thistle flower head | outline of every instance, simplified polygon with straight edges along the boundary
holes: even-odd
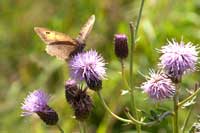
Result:
[[[71,77],[77,81],[80,81],[85,80],[87,84],[90,89],[100,89],[101,87],[101,80],[104,79],[106,74],[105,69],[105,64],[104,60],[101,55],[99,55],[96,51],[90,50],[90,51],[82,53],[79,53],[72,58],[69,63],[70,69],[70,71]]]
[[[175,92],[175,87],[171,80],[172,79],[170,79],[164,74],[160,71],[158,72],[157,73],[152,70],[151,72],[150,70],[150,75],[147,79],[147,81],[143,83],[141,87],[144,91],[145,92],[153,99],[156,100],[161,100],[169,98],[173,96]]]
[[[195,46],[193,46],[191,42],[189,42],[186,44],[182,41],[179,43],[173,40],[171,41],[172,42],[168,41],[168,45],[162,47],[161,50],[159,50],[162,54],[161,58],[160,56],[160,61],[161,61],[159,65],[160,66],[165,70],[167,75],[174,81],[172,82],[180,82],[180,80],[184,72],[191,70],[195,70],[195,66],[197,62],[198,58],[198,52]]]
[[[48,125],[54,125],[56,124],[58,120],[58,116],[56,112],[51,108],[47,105],[49,100],[50,96],[45,93],[44,91],[40,90],[36,90],[32,92],[25,98],[23,105],[22,103],[22,105],[21,109],[23,110],[22,115],[23,116],[31,115],[31,114],[35,113]]]
[[[66,82],[65,89],[65,93],[67,102],[70,104],[74,111],[74,113],[76,117],[76,119],[81,121],[87,119],[92,109],[92,101],[89,95],[87,95],[86,90],[83,90],[79,87],[78,86],[74,80],[69,80]]]
[[[32,92],[25,98],[23,105],[22,103],[22,107],[21,107],[24,112],[22,114],[23,116],[30,115],[37,112],[43,112],[44,110],[47,106],[47,104],[49,100],[50,96],[45,93],[44,91],[40,90],[36,90]]]
[[[127,57],[128,55],[128,49],[127,36],[124,34],[116,34],[114,37],[115,51],[115,55],[119,58],[123,59]]]

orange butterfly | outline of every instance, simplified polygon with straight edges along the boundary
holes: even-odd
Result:
[[[74,39],[67,35],[66,34],[50,30],[46,28],[39,27],[35,27],[34,30],[43,41],[43,42],[47,44],[46,47],[46,51],[49,55],[54,56],[55,56],[60,59],[66,60],[68,59],[75,54],[82,51],[84,49],[86,40],[93,27],[95,21],[95,17],[96,16],[92,15],[80,30],[79,34],[76,39]]]

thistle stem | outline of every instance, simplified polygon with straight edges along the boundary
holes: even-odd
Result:
[[[134,34],[134,38],[136,39],[137,35],[140,22],[142,14],[144,4],[144,0],[142,0],[141,3],[139,13],[137,20],[136,26]]]
[[[127,117],[133,121],[135,123],[137,123],[143,126],[150,126],[148,127],[155,125],[159,123],[165,118],[168,116],[173,115],[173,113],[169,111],[166,112],[161,115],[160,116],[157,120],[152,121],[148,122],[138,121],[134,119],[136,118],[133,118],[133,117],[130,113],[129,111],[124,112],[126,113]]]
[[[178,121],[178,110],[179,96],[179,84],[176,84],[176,91],[173,99],[174,103],[174,111],[173,124],[174,124],[173,129],[173,133],[178,133],[179,132]]]
[[[130,90],[130,88],[126,79],[125,72],[124,60],[122,58],[120,61],[121,65],[121,69],[122,79],[124,84],[126,88],[126,89]]]
[[[139,121],[139,117],[138,115],[136,106],[135,101],[134,93],[133,78],[133,53],[134,47],[136,43],[136,39],[139,26],[142,14],[144,4],[144,0],[142,0],[141,3],[139,12],[136,25],[135,30],[132,22],[130,24],[131,39],[131,43],[130,58],[130,81],[131,101],[132,105],[131,103],[132,112],[134,115],[137,121],[138,119]],[[141,133],[141,126],[138,124],[136,124],[136,128],[138,133]]]
[[[56,127],[59,129],[60,133],[64,133],[64,131],[59,124],[56,124]]]
[[[182,127],[182,132],[184,133],[189,121],[192,111],[196,103],[196,102],[192,105],[191,106],[189,110],[186,118]],[[196,96],[196,99],[195,100],[197,101],[199,95],[197,94],[200,92],[200,88],[198,88],[193,94],[181,102],[180,103],[181,106],[186,102]]]
[[[129,123],[133,123],[134,124],[131,120],[123,118],[119,116],[112,112],[105,102],[100,91],[97,91],[98,97],[99,95],[100,100],[107,111],[115,118],[123,122]]]
[[[132,21],[130,24],[131,38],[131,50],[130,55],[131,53],[130,58],[130,93],[131,103],[131,107],[133,115],[136,119],[137,120],[139,120],[139,116],[138,115],[136,106],[135,101],[134,93],[133,78],[133,52],[135,43],[134,34],[134,29]],[[140,133],[141,133],[141,127],[140,125],[136,125],[137,132]]]
[[[190,100],[197,95],[198,95],[199,91],[200,93],[200,88],[196,90],[193,94],[189,96],[178,104],[178,107],[180,107],[188,101]]]
[[[80,122],[82,121],[79,121],[80,133],[87,133],[86,123],[84,121]]]
[[[189,119],[191,115],[192,111],[194,107],[193,104],[190,108],[186,118],[183,125],[182,129],[182,133],[184,133],[186,128],[189,121]]]

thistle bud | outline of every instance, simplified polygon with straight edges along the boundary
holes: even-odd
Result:
[[[76,96],[75,100],[73,104],[74,109],[76,118],[77,119],[81,121],[87,119],[92,109],[92,101],[89,95],[87,95],[86,91],[84,91],[80,89],[79,90]]]
[[[65,89],[65,95],[66,99],[69,104],[73,104],[74,99],[77,93],[78,87],[75,80],[69,80],[66,82]]]
[[[117,34],[114,36],[115,50],[115,55],[119,58],[123,59],[127,57],[128,55],[128,49],[127,36],[124,34]]]
[[[87,95],[86,90],[82,90],[81,88],[77,86],[76,82],[73,80],[69,80],[66,82],[65,89],[65,93],[67,101],[71,106],[73,108],[75,117],[76,117],[76,119],[81,121],[87,119],[92,109],[92,101],[89,95]]]

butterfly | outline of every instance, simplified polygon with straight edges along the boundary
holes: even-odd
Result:
[[[92,15],[87,21],[81,29],[77,37],[74,39],[67,35],[63,33],[47,29],[48,28],[36,27],[35,26],[34,30],[44,43],[47,44],[45,49],[48,54],[52,56],[56,56],[58,58],[63,60],[67,60],[74,55],[82,51],[83,51],[84,48],[86,44],[86,40],[88,37],[93,27],[95,20],[95,15]]]

